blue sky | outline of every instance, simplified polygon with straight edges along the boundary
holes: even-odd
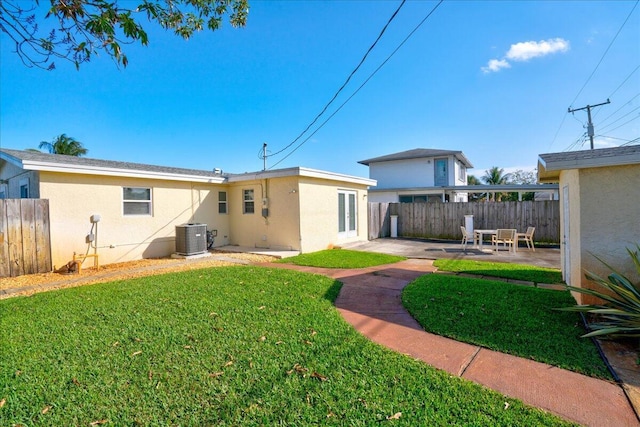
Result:
[[[414,148],[461,150],[473,164],[476,177],[494,165],[509,170],[534,168],[540,153],[590,148],[584,137],[587,111],[567,114],[568,107],[579,108],[611,100],[611,104],[593,109],[597,147],[620,145],[640,137],[640,5],[623,25],[637,1],[444,1],[382,67],[332,118],[289,157],[270,156],[266,167],[301,166],[366,177],[369,170],[357,161]],[[0,65],[0,146],[8,148],[36,148],[39,142],[64,133],[84,143],[89,157],[200,169],[220,168],[231,173],[261,170],[264,163],[258,156],[264,142],[272,154],[290,144],[310,123],[345,82],[401,1],[251,1],[247,27],[235,30],[227,22],[220,31],[199,33],[187,42],[148,23],[149,46],[124,46],[130,66],[120,70],[105,54],[76,70],[73,64],[57,61],[54,72],[26,68],[13,52],[9,38],[2,33]],[[408,0],[352,80],[311,130],[311,133],[344,103],[382,64],[438,2]]]

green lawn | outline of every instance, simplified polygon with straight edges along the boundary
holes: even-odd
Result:
[[[328,268],[362,268],[398,262],[406,259],[405,257],[369,252],[357,251],[341,249],[331,249],[311,253],[303,254],[293,257],[282,259],[280,262],[306,266]]]
[[[519,280],[549,284],[558,283],[562,283],[562,275],[560,270],[529,265],[522,264],[490,262],[467,260],[445,259],[439,259],[434,262],[434,266],[443,271],[460,272]]]
[[[567,291],[557,291],[511,284],[504,282],[433,274],[419,278],[405,288],[402,296],[404,305],[412,315],[427,331],[499,351],[535,360],[596,377],[612,379],[595,346],[590,339],[579,338],[585,331],[578,313],[556,311],[552,308],[572,306],[576,302]]]
[[[327,277],[285,270],[250,267],[226,267],[162,275],[56,291],[0,301],[0,425],[88,426],[93,425],[183,425],[187,426],[330,425],[499,425],[507,426],[564,425],[558,418],[389,350],[368,341],[344,321],[332,304],[341,286]]]

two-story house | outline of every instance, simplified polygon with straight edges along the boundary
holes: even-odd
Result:
[[[402,203],[423,202],[468,202],[467,188],[463,190],[456,187],[467,186],[467,169],[474,167],[461,151],[419,148],[360,161],[358,163],[369,166],[369,178],[377,180],[378,187],[369,189],[369,202],[398,202]]]

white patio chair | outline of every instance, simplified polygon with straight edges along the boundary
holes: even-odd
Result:
[[[535,252],[535,249],[533,241],[533,236],[535,229],[535,227],[528,227],[526,232],[524,233],[516,233],[516,246],[520,240],[524,240],[527,246],[527,248]]]
[[[474,237],[474,233],[472,232],[467,231],[465,227],[461,225],[462,238],[461,245],[464,250],[466,250],[466,246],[468,242],[469,238],[470,239],[475,243]]]
[[[502,243],[506,250],[507,248],[511,251],[514,250],[514,246],[516,233],[516,229],[497,229],[496,234],[492,235],[492,246],[493,250],[497,252],[499,249],[499,245]]]

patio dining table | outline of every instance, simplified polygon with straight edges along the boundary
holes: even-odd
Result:
[[[483,250],[483,238],[485,234],[488,235],[496,235],[498,230],[494,229],[475,229],[474,232],[474,242],[476,246],[479,250]]]

